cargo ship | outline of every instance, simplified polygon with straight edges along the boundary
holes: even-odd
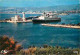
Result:
[[[35,23],[43,23],[52,22],[61,21],[61,20],[60,16],[59,18],[57,14],[53,14],[52,12],[46,13],[44,12],[42,15],[37,18],[32,18],[32,22]]]

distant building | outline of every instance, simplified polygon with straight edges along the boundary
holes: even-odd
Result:
[[[15,15],[15,17],[11,17],[11,21],[15,22],[20,21],[26,21],[25,14],[24,12],[22,13],[23,15],[22,19],[19,15]]]
[[[22,21],[22,19],[19,15],[15,15],[15,17],[11,17],[11,21]]]

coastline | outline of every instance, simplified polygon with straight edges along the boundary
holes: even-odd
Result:
[[[1,44],[0,48],[1,46],[0,53],[2,55],[3,54],[7,54],[14,55],[12,54],[19,55],[70,55],[68,54],[73,55],[79,55],[80,53],[80,49],[79,48],[75,48],[67,47],[69,48],[65,47],[57,46],[53,46],[45,44],[44,45],[39,47],[35,46],[34,45],[30,46],[29,47],[24,49],[24,46],[23,48],[22,43],[21,45],[19,41],[18,43],[15,39],[14,41],[14,37],[10,37],[5,35],[6,36],[0,36],[0,43],[4,45],[2,46]],[[8,41],[5,41],[6,40]],[[6,45],[7,45],[7,46],[6,47]]]
[[[21,13],[0,13],[1,14],[23,14]],[[42,13],[24,13],[27,14],[44,14]]]

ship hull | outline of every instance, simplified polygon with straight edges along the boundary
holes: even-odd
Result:
[[[37,20],[32,20],[33,23],[44,23],[55,22],[60,22],[62,20],[60,19],[49,20],[39,20],[35,19]]]

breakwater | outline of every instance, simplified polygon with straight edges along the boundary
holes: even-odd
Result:
[[[25,23],[32,22],[32,20],[30,19],[26,21],[17,21],[15,22],[18,23]],[[0,22],[5,22],[14,23],[15,21],[5,20],[0,20]]]
[[[80,29],[80,26],[77,26],[67,25],[55,24],[42,24],[40,25],[47,26],[56,27],[60,27],[69,28],[73,28]]]

